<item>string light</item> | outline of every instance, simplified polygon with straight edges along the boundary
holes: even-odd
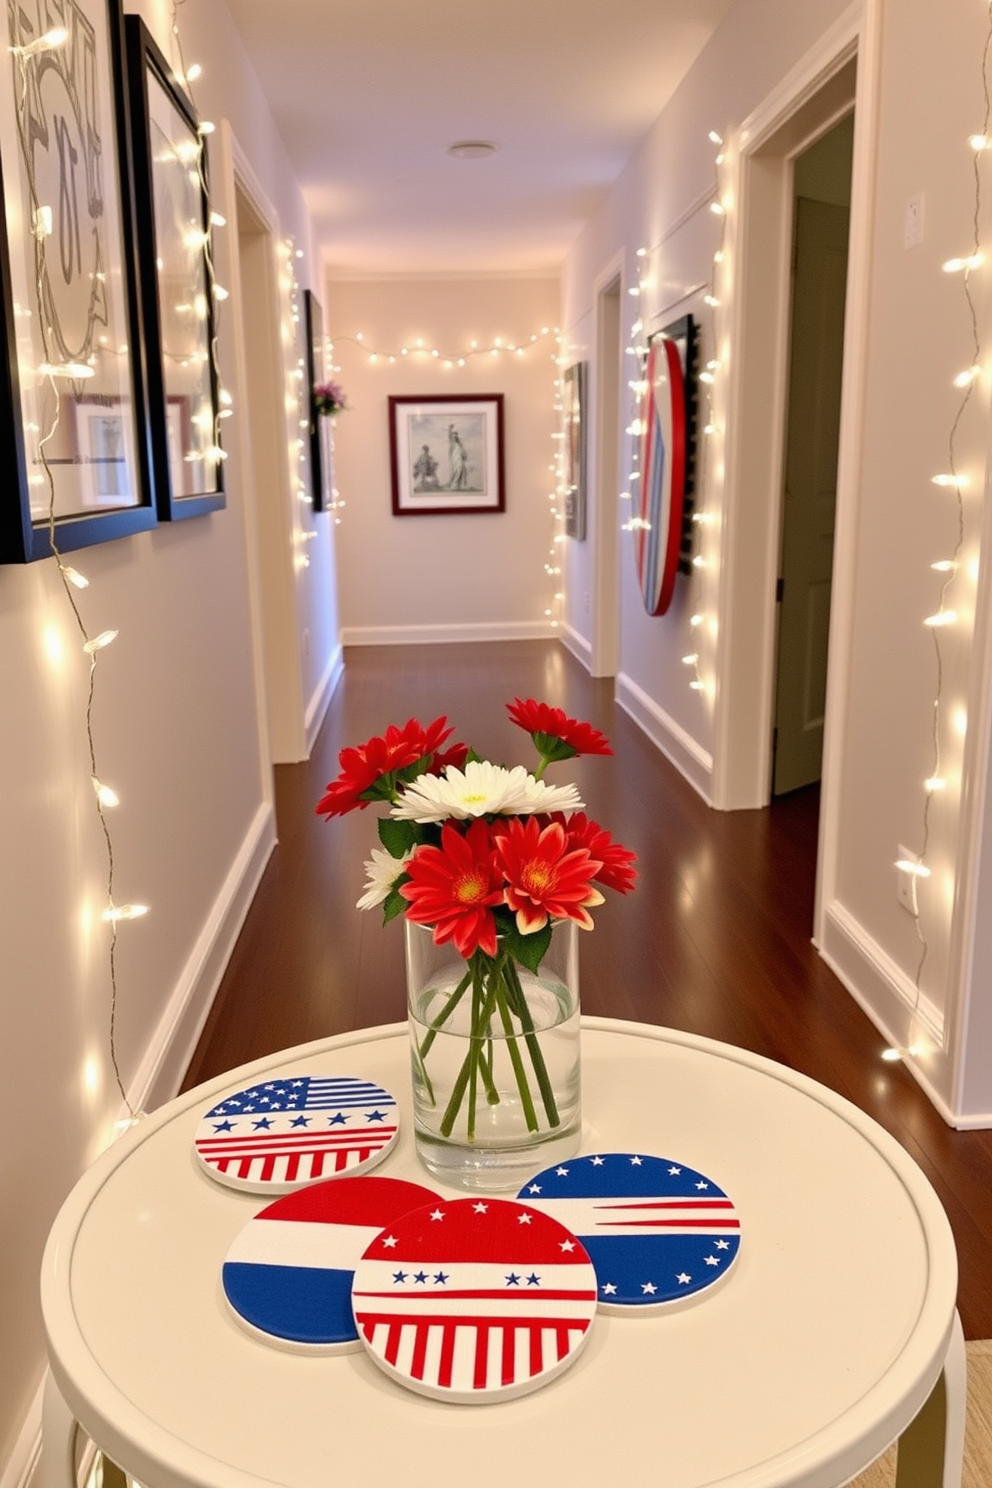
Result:
[[[497,357],[501,355],[524,356],[528,351],[537,349],[540,341],[550,337],[558,344],[560,333],[557,327],[543,326],[521,340],[510,342],[504,337],[496,337],[487,345],[480,345],[477,340],[472,340],[467,348],[449,350],[437,345],[428,345],[424,337],[415,338],[412,344],[390,349],[368,347],[364,332],[357,332],[350,335],[335,333],[335,344],[346,343],[358,344],[365,353],[371,366],[380,362],[393,363],[400,357],[420,357],[443,361],[448,366],[455,365],[463,366],[474,357]]]
[[[702,406],[698,420],[706,439],[700,441],[697,453],[696,496],[697,509],[693,514],[694,529],[704,533],[716,524],[712,514],[698,508],[711,484],[706,450],[721,430],[714,412],[714,396],[722,369],[715,312],[722,305],[716,282],[711,283],[701,299],[710,313],[708,341],[713,351],[696,379]],[[640,375],[628,385],[638,404],[638,412],[625,429],[631,441],[630,467],[627,476],[627,488],[619,493],[621,502],[631,502],[631,488],[642,479],[639,464],[643,418],[640,411],[650,390],[645,381],[648,348],[642,308],[652,283],[650,276],[652,249],[641,245],[635,253],[638,282],[631,289],[631,295],[638,303],[638,314],[630,328],[627,354],[637,358]],[[704,660],[698,642],[706,622],[706,606],[703,600],[704,587],[709,585],[715,567],[698,551],[689,561],[690,593],[688,602],[692,646],[681,659],[690,672],[688,686],[693,692],[713,698],[714,690],[701,673]],[[724,161],[723,136],[715,130],[709,132],[709,142],[719,148],[714,167],[714,188],[710,211],[720,224],[720,238],[713,256],[714,278],[724,259],[731,196],[722,189],[719,170]],[[651,525],[641,516],[632,514],[621,524],[624,531],[639,532]],[[722,481],[722,462],[714,465],[714,479]],[[708,627],[711,636],[717,633],[713,620]]]
[[[497,335],[488,345],[473,337],[466,348],[447,349],[422,336],[415,337],[410,343],[389,349],[372,346],[362,330],[348,334],[336,332],[331,347],[351,344],[363,353],[369,366],[393,365],[401,358],[420,359],[424,365],[438,365],[442,368],[463,367],[474,358],[524,357],[533,352],[546,356],[548,341],[554,343],[551,358],[554,368],[552,405],[556,424],[551,434],[552,456],[548,466],[554,487],[548,494],[549,512],[553,522],[548,561],[544,565],[544,571],[552,580],[551,604],[543,611],[553,630],[559,628],[563,594],[556,580],[561,573],[557,549],[567,538],[564,528],[567,435],[560,421],[564,410],[562,374],[563,363],[561,331],[558,327],[543,325],[524,336],[513,339]],[[344,507],[335,492],[334,507]],[[331,371],[342,371],[341,367],[332,362]]]
[[[971,288],[971,275],[985,264],[979,238],[982,204],[980,159],[990,144],[989,126],[992,101],[989,78],[989,58],[992,51],[992,3],[988,3],[987,34],[982,56],[982,83],[984,114],[981,131],[969,137],[973,178],[972,243],[969,253],[945,261],[940,268],[948,275],[959,274],[972,336],[971,353],[965,368],[951,379],[961,395],[948,433],[946,470],[930,478],[933,485],[952,493],[954,501],[955,538],[950,556],[933,562],[930,567],[941,579],[937,610],[923,619],[932,639],[936,677],[934,696],[930,710],[931,771],[924,781],[920,852],[914,860],[899,858],[896,869],[911,877],[910,905],[920,949],[914,977],[915,995],[913,1010],[917,1010],[922,992],[922,977],[928,953],[928,942],[915,889],[933,876],[927,861],[931,838],[931,804],[935,797],[949,796],[948,781],[942,766],[945,664],[941,636],[958,623],[959,613],[947,603],[951,588],[959,580],[959,558],[965,543],[965,509],[963,492],[969,488],[969,478],[958,470],[957,450],[959,426],[981,376],[983,359],[976,310]],[[962,739],[967,725],[963,709],[954,709],[951,726]],[[900,1058],[920,1051],[912,1045],[908,1050],[885,1051],[882,1058]],[[950,809],[961,812],[960,787]]]

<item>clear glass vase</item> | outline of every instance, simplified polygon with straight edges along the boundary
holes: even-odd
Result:
[[[502,945],[492,958],[479,951],[465,961],[451,945],[435,946],[430,928],[406,921],[407,980],[416,1146],[421,1163],[446,1184],[481,1191],[515,1190],[539,1169],[576,1153],[580,1139],[580,1050],[577,927],[571,921],[558,923],[536,974],[512,959]]]

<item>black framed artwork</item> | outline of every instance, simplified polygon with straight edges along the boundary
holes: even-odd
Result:
[[[196,113],[140,17],[128,14],[125,23],[141,299],[147,363],[150,439],[155,493],[159,519],[174,520],[197,516],[224,506],[219,393],[216,364],[215,306],[209,256],[211,227],[205,142],[200,135]]]
[[[157,520],[152,491],[130,179],[122,11],[115,0],[39,0],[4,6],[0,20],[0,55],[6,78],[0,88],[0,187],[4,209],[0,243],[0,277],[6,354],[0,364],[0,562],[27,562],[151,528]]]
[[[505,511],[503,409],[503,394],[390,396],[389,403],[393,515],[473,514]]]
[[[579,362],[566,368],[563,378],[564,468],[564,511],[566,536],[582,541],[586,536],[586,517],[587,499],[585,407],[586,403],[587,363]]]
[[[331,416],[317,410],[312,391],[326,380],[323,315],[322,307],[311,290],[307,289],[304,293],[309,399],[309,430],[312,503],[314,511],[330,511],[333,501],[333,440]]]

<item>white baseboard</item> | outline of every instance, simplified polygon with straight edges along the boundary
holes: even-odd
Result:
[[[986,1129],[992,1126],[992,1113],[963,1113],[955,1109],[928,1071],[927,1064],[946,1064],[947,1057],[942,1050],[943,1014],[925,995],[917,995],[915,984],[843,905],[836,901],[827,907],[822,942],[817,946],[821,956],[881,1034],[887,1046],[906,1051],[902,1061],[946,1123],[956,1129]],[[930,1047],[917,1058],[907,1051],[917,1039]]]
[[[341,629],[343,646],[382,645],[402,645],[488,641],[501,641],[547,639],[559,633],[547,620],[537,621],[478,622],[461,624],[399,626],[349,627]]]
[[[592,658],[592,647],[590,642],[570,625],[563,622],[558,628],[558,636],[562,643],[589,672],[591,668]]]
[[[704,749],[626,674],[621,672],[616,678],[615,691],[616,701],[708,804],[712,805],[712,785],[713,763],[712,755]]]
[[[271,803],[260,804],[170,997],[164,1013],[131,1084],[131,1099],[136,1109],[152,1109],[177,1093],[198,1041],[238,935],[251,904],[266,863],[276,843],[274,810]]]
[[[271,803],[261,803],[212,906],[136,1073],[129,1082],[129,1096],[135,1109],[150,1110],[176,1094],[191,1059],[233,948],[276,840],[274,810]],[[12,1453],[0,1472],[0,1488],[33,1488],[41,1482],[38,1472],[41,1458],[44,1379],[41,1381],[24,1419]],[[122,1119],[128,1114],[123,1106],[119,1114]]]
[[[308,759],[332,697],[343,675],[344,669],[343,648],[339,642],[329,656],[327,664],[307,707],[304,720],[307,755]]]
[[[0,1488],[32,1488],[32,1484],[40,1482],[38,1471],[40,1465],[42,1441],[42,1410],[44,1390],[44,1375],[38,1386],[15,1442],[13,1449],[0,1474]]]

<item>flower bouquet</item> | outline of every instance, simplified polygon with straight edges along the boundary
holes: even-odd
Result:
[[[452,732],[443,716],[424,727],[414,719],[339,755],[341,770],[315,809],[327,819],[382,802],[390,809],[377,823],[381,847],[372,849],[360,909],[382,906],[384,923],[402,914],[406,921],[411,1048],[418,1152],[428,1168],[455,1182],[486,1187],[508,1186],[534,1169],[528,1154],[539,1145],[550,1162],[576,1151],[579,1138],[579,1069],[576,928],[592,929],[591,909],[604,901],[601,887],[627,893],[635,883],[634,855],[586,815],[574,785],[551,785],[542,778],[550,764],[585,754],[613,753],[601,732],[544,703],[517,699],[507,707],[511,720],[530,734],[539,756],[534,772],[484,761],[463,743],[448,744]]]
[[[312,391],[312,401],[314,410],[318,415],[331,416],[347,409],[346,396],[340,385],[332,380],[314,384]]]

